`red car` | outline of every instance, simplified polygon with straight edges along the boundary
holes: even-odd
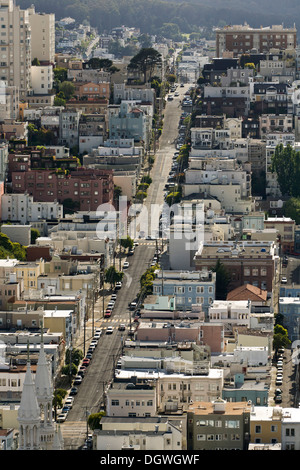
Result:
[[[82,365],[86,367],[89,365],[90,361],[90,360],[86,358],[82,361]]]
[[[106,311],[104,315],[104,318],[109,318],[111,315],[111,311]]]

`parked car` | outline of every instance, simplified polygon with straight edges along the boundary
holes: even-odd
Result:
[[[87,353],[86,356],[87,359],[91,360],[92,358],[92,353]]]
[[[288,283],[287,282],[287,278],[286,277],[282,277],[281,279],[281,283],[284,284]]]
[[[109,318],[110,317],[112,312],[111,311],[111,310],[107,311],[106,311],[104,315],[104,318]]]
[[[87,367],[90,363],[90,360],[87,358],[85,358],[84,360],[83,358],[82,365],[83,366]]]
[[[94,336],[95,341],[96,340],[100,339],[101,333],[97,333],[97,331]]]
[[[115,289],[117,289],[117,290],[121,288],[122,286],[122,282],[117,282],[115,285]]]
[[[112,294],[111,296],[111,300],[112,300],[116,301],[117,299],[117,294]]]
[[[70,395],[73,396],[77,394],[78,392],[78,391],[77,387],[72,387],[70,391]]]
[[[77,375],[74,380],[74,385],[79,385],[81,384],[83,379],[82,376],[78,375]]]
[[[280,386],[284,383],[283,382],[282,378],[276,378],[276,383],[275,381],[276,386]]]
[[[278,395],[280,394],[276,395],[274,402],[275,400],[275,403],[281,403],[282,401],[282,395]]]
[[[69,412],[71,408],[67,405],[64,405],[61,411],[61,413],[69,414],[67,413]]]
[[[56,421],[59,423],[61,423],[65,421],[67,417],[67,414],[65,413],[61,413],[57,416]]]

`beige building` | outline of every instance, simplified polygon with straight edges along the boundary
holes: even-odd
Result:
[[[36,13],[33,5],[28,9],[29,15],[29,22],[31,30],[31,51],[32,59],[37,58],[41,62],[48,62],[53,65],[55,61],[55,14]]]
[[[227,402],[221,399],[208,402],[196,402],[189,406],[187,420],[187,428],[188,442],[187,449],[195,451],[200,450],[247,450],[250,438],[250,421],[251,403],[243,402],[234,402],[236,403]]]
[[[41,259],[35,262],[20,262],[15,268],[16,276],[18,281],[23,279],[24,285],[24,290],[27,291],[30,289],[37,289],[38,283],[38,279],[40,275],[44,274],[44,261],[45,260]]]
[[[29,19],[29,14],[28,10],[21,10],[19,6],[14,5],[13,0],[0,0],[0,5],[1,17],[0,21],[1,27],[1,37],[0,41],[1,47],[1,70],[0,79],[5,81],[8,86],[16,86],[19,90],[20,94],[20,98],[25,98],[31,87],[31,31]]]

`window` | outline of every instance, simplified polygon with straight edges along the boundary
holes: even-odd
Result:
[[[255,432],[256,434],[261,433],[261,426],[260,425],[256,425],[255,428]]]
[[[119,400],[112,400],[111,403],[112,406],[119,406]]]

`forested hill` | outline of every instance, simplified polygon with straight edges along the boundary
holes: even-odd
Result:
[[[157,34],[164,23],[174,23],[179,26],[181,33],[196,32],[201,25],[208,27],[227,24],[241,24],[246,22],[253,27],[267,26],[274,24],[282,24],[286,27],[290,27],[295,23],[298,30],[300,30],[300,11],[299,0],[238,0],[110,0],[15,0],[23,8],[27,8],[34,4],[37,12],[55,13],[57,19],[70,16],[79,21],[87,19],[93,27],[97,27],[100,33],[109,31],[113,27],[124,25],[131,27],[139,27],[142,33]]]

